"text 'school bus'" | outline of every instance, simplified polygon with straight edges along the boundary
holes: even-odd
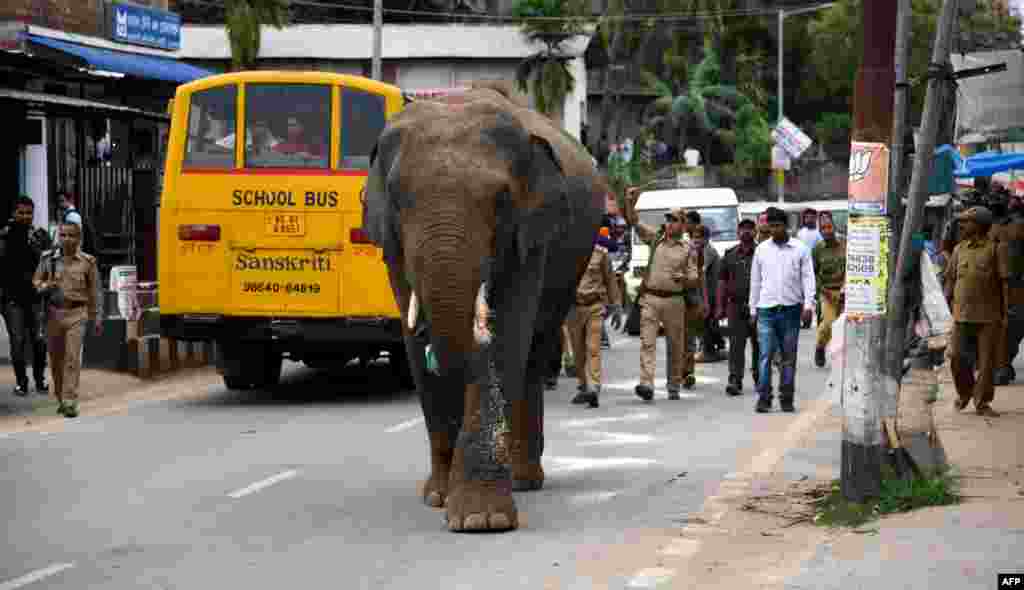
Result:
[[[399,88],[357,76],[312,72],[251,71],[212,76],[178,87],[173,106],[161,208],[158,262],[162,335],[188,341],[213,340],[219,344],[218,366],[229,389],[269,386],[279,381],[283,355],[311,366],[339,365],[355,358],[370,359],[386,351],[398,371],[408,376],[399,318],[380,249],[370,243],[363,229],[360,193],[366,181],[371,151],[388,118],[402,109],[403,101]]]

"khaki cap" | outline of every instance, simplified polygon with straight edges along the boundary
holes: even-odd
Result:
[[[983,225],[992,225],[993,221],[993,215],[989,209],[985,207],[977,206],[968,209],[957,216],[957,219],[962,220],[972,220]]]

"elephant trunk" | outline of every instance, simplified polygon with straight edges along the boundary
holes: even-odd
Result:
[[[453,236],[433,234],[429,244],[425,244],[419,252],[421,261],[419,305],[425,309],[429,318],[432,346],[435,352],[442,374],[454,376],[463,372],[476,346],[473,327],[476,309],[476,296],[480,285],[481,261],[475,256],[473,247],[467,243],[464,230]]]

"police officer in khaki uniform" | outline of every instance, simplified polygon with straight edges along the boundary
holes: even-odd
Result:
[[[991,239],[1006,245],[1008,265],[1008,324],[999,350],[995,381],[995,385],[1006,385],[1013,381],[1016,376],[1012,364],[1019,351],[1024,334],[1024,200],[1012,195],[1009,200],[1009,216],[1001,223],[994,224],[989,233]]]
[[[977,415],[993,417],[1000,415],[989,406],[994,398],[994,372],[1001,331],[1005,330],[1007,315],[1008,266],[1006,246],[989,238],[988,232],[993,220],[991,212],[985,207],[972,207],[959,216],[962,240],[954,249],[947,268],[945,294],[953,310],[954,328],[951,349],[951,371],[958,398],[955,402],[956,410],[963,410],[973,397]],[[974,370],[978,369],[978,377],[975,381]]]
[[[812,251],[812,258],[822,315],[818,325],[815,358],[815,365],[822,368],[825,364],[825,348],[832,338],[832,323],[842,314],[844,307],[844,291],[846,260],[846,242],[836,237],[833,222],[829,217],[821,221],[819,226],[822,239],[816,243]]]
[[[95,257],[80,251],[81,227],[72,223],[63,223],[59,229],[60,248],[47,252],[42,258],[33,278],[33,283],[43,296],[47,310],[50,364],[52,373],[53,390],[58,400],[58,413],[70,418],[78,417],[78,397],[82,344],[86,320],[94,322],[96,336],[102,333],[102,324],[98,319],[98,272]]]
[[[660,325],[664,326],[667,344],[672,353],[668,379],[668,399],[678,399],[683,377],[683,358],[686,352],[684,333],[686,317],[685,289],[701,287],[701,270],[698,266],[697,259],[688,242],[684,241],[685,209],[675,209],[666,214],[665,231],[640,222],[635,208],[640,189],[630,187],[627,191],[626,206],[626,219],[637,231],[639,236],[651,249],[649,264],[640,288],[638,299],[641,311],[641,379],[635,390],[637,395],[646,401],[652,401],[656,362],[656,341]]]
[[[597,408],[602,381],[601,358],[601,334],[605,309],[609,303],[613,329],[621,328],[621,297],[616,279],[612,271],[609,251],[603,246],[596,242],[587,268],[577,287],[576,302],[569,318],[574,351],[578,351],[576,364],[579,392],[571,402],[575,404],[587,404],[592,408]],[[607,238],[608,228],[602,227],[600,236]]]

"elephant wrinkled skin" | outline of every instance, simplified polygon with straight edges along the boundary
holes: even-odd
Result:
[[[574,300],[576,286],[585,269],[604,208],[607,186],[586,150],[549,119],[529,109],[507,82],[479,84],[454,100],[414,102],[393,118],[377,140],[367,184],[363,222],[370,237],[383,251],[392,287],[402,315],[407,355],[421,400],[430,442],[432,471],[422,488],[423,499],[429,506],[446,507],[450,530],[507,530],[519,526],[512,490],[539,489],[543,483],[543,378],[556,353],[560,327]],[[475,324],[477,309],[489,309],[490,339],[480,338],[480,324]],[[424,358],[427,344],[436,355],[439,370],[426,372]],[[478,306],[477,297],[482,283],[486,284],[486,306]],[[408,321],[413,296],[413,317]]]

